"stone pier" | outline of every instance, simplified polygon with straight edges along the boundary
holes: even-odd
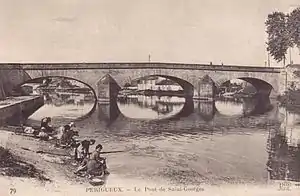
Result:
[[[97,82],[97,93],[98,101],[103,103],[105,102],[109,103],[110,102],[116,102],[117,97],[118,93],[121,89],[121,88],[113,78],[108,74],[103,77]]]
[[[200,80],[199,79],[195,89],[194,90],[194,97],[195,99],[199,99],[210,100],[215,98],[215,85],[213,80],[207,75]]]

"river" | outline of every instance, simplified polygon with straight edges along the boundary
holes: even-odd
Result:
[[[80,133],[80,138],[94,138],[99,143],[103,144],[105,151],[116,150],[129,150],[125,153],[107,154],[110,172],[129,178],[160,181],[167,184],[197,184],[201,183],[217,185],[235,183],[247,183],[261,184],[267,183],[271,180],[288,180],[300,182],[300,153],[297,146],[300,142],[300,115],[286,111],[274,100],[263,100],[247,99],[231,100],[225,99],[212,102],[199,101],[176,97],[160,97],[132,96],[125,99],[119,99],[117,103],[97,103],[97,108],[91,115],[76,122],[76,128]],[[88,113],[94,106],[93,100],[84,101],[84,95],[60,96],[47,94],[47,103],[29,118],[27,122],[37,122],[45,116],[53,117],[53,125],[62,125],[74,120]]]

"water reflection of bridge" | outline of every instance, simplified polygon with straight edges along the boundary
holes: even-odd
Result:
[[[141,108],[147,108],[151,109],[159,114],[168,114],[173,112],[174,111],[180,111],[183,107],[185,102],[185,98],[180,97],[158,96],[150,96],[138,95],[136,96],[129,96],[125,98],[119,98],[118,101],[120,105],[125,105],[134,104],[140,107]]]
[[[238,116],[227,116],[220,113],[216,107],[215,102],[205,102],[197,101],[197,102],[192,99],[185,99],[184,104],[180,107],[182,108],[177,114],[168,117],[164,119],[160,119],[161,123],[176,122],[182,122],[182,129],[185,125],[189,124],[197,127],[199,125],[207,126],[213,124],[220,127],[224,126],[224,127],[228,126],[232,127],[236,125],[238,128],[240,125],[251,124],[248,126],[256,126],[255,118],[247,118],[250,116],[254,116],[258,115],[262,114],[266,112],[275,112],[277,110],[271,110],[273,109],[269,99],[262,102],[260,100],[252,101],[249,103],[243,103],[243,113]],[[118,106],[117,102],[109,102],[111,103],[104,104],[98,103],[99,120],[106,121],[108,125],[122,121],[140,121],[136,119],[129,119],[122,114]],[[262,123],[262,119],[257,118],[260,125],[263,126],[269,123],[268,120]],[[148,107],[153,108],[154,105],[148,105],[146,104],[142,107]],[[149,120],[148,124],[157,120]],[[161,104],[160,102],[155,102],[156,105]],[[133,101],[139,103],[135,98]],[[172,104],[176,105],[179,103],[173,103]],[[147,121],[147,120],[143,120],[143,122]]]

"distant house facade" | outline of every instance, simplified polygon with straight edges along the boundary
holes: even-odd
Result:
[[[163,80],[159,82],[156,83],[155,86],[156,89],[154,90],[169,91],[178,91],[183,90],[181,86],[175,82],[171,80],[167,79]]]
[[[137,86],[137,90],[142,90],[140,91],[147,90],[154,90],[156,82],[156,79],[157,81],[158,77],[149,77],[147,78],[143,78],[138,81]]]
[[[147,77],[149,78],[140,79],[137,84],[137,90],[141,90],[141,91],[145,90],[164,91],[177,91],[182,90],[182,87],[178,84],[175,82],[171,80],[159,77]]]

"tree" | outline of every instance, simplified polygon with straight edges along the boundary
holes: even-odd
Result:
[[[293,45],[293,46],[295,45],[299,50],[300,48],[300,7],[295,9],[294,9],[290,14],[287,20],[287,27],[290,38]]]
[[[276,61],[279,62],[283,61],[285,65],[285,61],[288,48],[292,46],[292,44],[287,26],[287,20],[288,16],[281,12],[274,12],[270,14],[269,14],[267,19],[265,23],[267,28],[266,33],[267,31],[268,37],[267,46],[267,50]]]

